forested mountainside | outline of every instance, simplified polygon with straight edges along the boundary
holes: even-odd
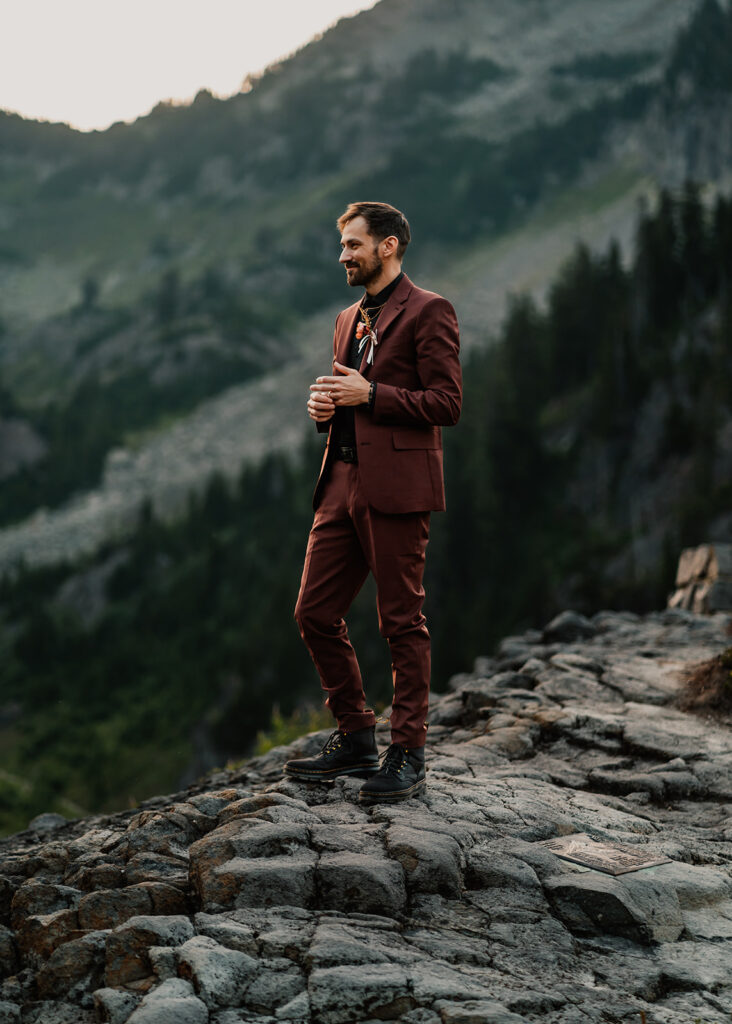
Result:
[[[624,269],[616,246],[597,256],[581,246],[553,283],[545,307],[516,297],[496,345],[472,353],[465,363],[465,410],[458,428],[445,432],[448,512],[434,517],[428,569],[426,610],[434,643],[434,687],[443,688],[451,672],[470,668],[473,658],[509,631],[539,625],[568,603],[585,612],[612,606],[641,611],[664,606],[680,546],[711,536],[732,537],[732,197],[705,206],[691,184],[678,197],[663,192],[657,208],[641,215],[633,264]],[[165,524],[144,510],[136,534],[87,564],[24,572],[0,587],[0,688],[4,702],[1,742],[0,811],[5,828],[18,828],[35,811],[113,808],[175,784],[180,777],[246,754],[277,703],[285,715],[300,704],[318,704],[320,688],[292,619],[310,514],[310,500],[322,439],[310,439],[300,458],[271,457],[245,470],[233,492],[217,477],[176,524]],[[389,702],[390,672],[368,590],[353,608],[352,632],[373,699]]]
[[[675,106],[701,93],[727,96],[724,47],[704,66],[688,62],[696,47],[729,35],[728,15],[712,0],[701,6],[691,0],[621,0],[610,5],[596,0],[502,0],[496,3],[384,0],[248,84],[248,91],[223,101],[202,92],[191,106],[162,105],[136,123],[89,134],[0,114],[0,386],[2,398],[1,446],[13,451],[1,460],[0,525],[21,521],[39,507],[52,508],[100,481],[108,452],[120,447],[134,452],[194,410],[203,399],[277,368],[294,345],[322,346],[322,335],[300,338],[303,319],[340,301],[343,285],[335,254],[334,216],[355,195],[378,194],[407,209],[416,236],[409,270],[432,286],[468,253],[528,222],[541,206],[559,198],[571,211],[573,188],[597,181],[596,205],[624,192],[661,157],[646,146],[647,125],[676,124]],[[478,328],[465,341],[484,342]]]

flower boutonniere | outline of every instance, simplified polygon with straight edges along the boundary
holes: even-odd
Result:
[[[367,357],[367,364],[372,366],[374,359],[375,352],[378,344],[377,330],[374,324],[375,316],[369,315],[368,311],[362,308],[361,315],[363,319],[359,321],[356,327],[356,337],[359,342],[358,353],[360,354],[367,342],[371,342]],[[377,309],[380,313],[383,306]]]
[[[358,353],[361,353],[365,344],[370,341],[371,345],[367,355],[367,364],[372,366],[376,348],[378,344],[377,332],[375,327],[367,331],[365,324],[359,323],[357,329],[356,336],[359,341]],[[359,328],[364,328],[360,332]]]

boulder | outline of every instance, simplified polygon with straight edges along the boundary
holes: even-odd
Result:
[[[243,1004],[246,988],[258,972],[257,960],[243,952],[226,948],[208,936],[194,936],[177,949],[178,975],[191,981],[195,992],[210,1009]]]
[[[128,1019],[128,1024],[209,1024],[209,1013],[205,1003],[196,997],[190,984],[182,979],[169,979],[148,993]]]
[[[102,932],[92,932],[78,938],[68,941],[55,950],[38,972],[38,990],[41,998],[51,998],[65,996],[78,998],[97,989],[102,985],[104,978],[106,946],[106,934]]]
[[[567,610],[560,613],[545,626],[542,633],[543,642],[547,644],[556,643],[567,643],[593,637],[597,631],[595,625],[585,616],[571,610]]]
[[[545,894],[560,918],[571,931],[581,935],[608,934],[615,935],[648,945],[653,937],[652,929],[644,913],[624,886],[613,877],[591,871],[586,874],[570,874],[551,877],[543,882]]]
[[[378,968],[362,966],[343,966],[314,970],[309,978],[308,989],[312,1016],[321,1024],[351,1024],[355,1021],[366,1021],[374,1018],[383,1021],[400,1021],[416,1002],[411,994],[407,975],[403,968],[392,964],[382,964]]]
[[[153,972],[147,953],[150,946],[178,946],[193,937],[193,928],[189,919],[181,916],[134,917],[109,933],[106,939],[106,959],[105,982],[108,987],[120,986],[148,976]]]

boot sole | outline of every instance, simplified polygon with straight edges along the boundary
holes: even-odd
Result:
[[[394,791],[378,793],[368,793],[359,792],[359,803],[364,803],[369,804],[381,802],[394,803],[406,800],[421,793],[426,787],[426,780],[420,780],[407,790]]]
[[[289,770],[286,765],[282,772],[289,778],[307,781],[326,782],[333,781],[337,778],[343,776],[350,776],[366,780],[370,778],[379,771],[379,766],[357,766],[335,770],[328,772],[302,772]]]

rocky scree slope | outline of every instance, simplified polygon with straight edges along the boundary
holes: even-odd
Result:
[[[326,734],[313,734],[232,770],[213,773],[187,791],[149,801],[133,812],[69,822],[46,815],[0,845],[1,1022],[149,1024],[344,1024],[396,1020],[409,1024],[567,1024],[638,1019],[659,1024],[722,1021],[732,1010],[732,732],[725,724],[688,715],[674,708],[682,670],[729,645],[730,618],[669,610],[645,616],[604,611],[590,619],[565,611],[544,629],[503,640],[495,657],[478,658],[473,672],[451,679],[451,692],[432,700],[427,795],[400,805],[358,806],[358,780],[310,786],[281,778],[282,760],[318,750]],[[577,832],[601,843],[626,846],[667,862],[615,877],[562,859],[545,842]]]

